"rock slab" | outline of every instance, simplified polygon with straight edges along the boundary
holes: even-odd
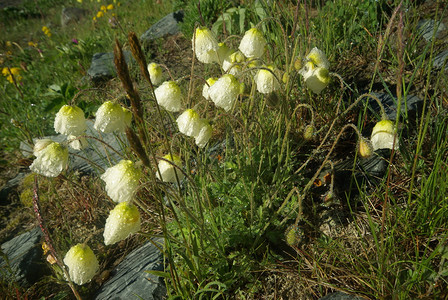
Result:
[[[68,8],[63,8],[61,14],[61,23],[62,27],[66,26],[69,24],[75,23],[80,21],[81,20],[88,14],[88,10],[80,8],[72,7],[66,7]]]
[[[92,58],[91,65],[87,73],[91,80],[95,83],[106,81],[116,76],[116,69],[114,63],[114,55],[112,51],[107,53],[98,53],[94,54]],[[132,54],[128,51],[123,51],[123,54],[128,65],[132,62]]]
[[[160,20],[148,29],[141,37],[142,42],[147,42],[159,38],[169,35],[174,35],[180,32],[180,29],[178,25],[183,20],[184,14],[182,10],[171,13],[166,16]]]
[[[401,106],[400,108],[401,116],[407,116],[411,119],[415,118],[419,113],[420,115],[423,105],[423,100],[417,96],[413,95],[408,95],[405,101],[402,100]],[[380,101],[384,107],[387,117],[391,120],[396,120],[397,115],[398,103],[397,98],[386,93],[379,93],[373,92],[372,95],[376,96]],[[381,111],[377,102],[373,99],[369,99],[369,105],[372,111],[376,113],[380,116]]]
[[[2,244],[1,247],[4,256],[0,257],[0,277],[3,280],[11,280],[15,281],[24,287],[30,286],[39,280],[44,275],[46,268],[43,267],[42,254],[40,243],[42,233],[39,227],[37,227],[32,230],[16,237]]]
[[[118,300],[123,299],[130,300],[134,299],[155,300],[164,299],[166,296],[166,288],[162,279],[144,271],[154,270],[163,271],[163,255],[150,241],[146,244],[130,253],[116,268],[112,273],[111,277],[100,289],[95,299],[98,300]],[[163,247],[163,239],[157,239],[153,241]]]
[[[446,28],[446,27],[442,22],[429,19],[423,19],[425,20],[420,20],[417,25],[417,29],[424,39],[428,42],[432,40],[434,35],[435,38],[440,38],[443,32]]]

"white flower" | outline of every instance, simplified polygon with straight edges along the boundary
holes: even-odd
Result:
[[[63,170],[67,168],[68,164],[68,158],[69,154],[67,148],[56,142],[43,141],[40,145],[43,148],[37,151],[36,152],[36,147],[34,153],[36,154],[36,158],[30,167],[33,172],[43,175],[47,177],[55,177],[59,175]]]
[[[208,142],[212,135],[212,128],[208,121],[204,119],[201,119],[200,122],[200,128],[199,132],[195,137],[195,142],[198,147],[203,148]]]
[[[257,86],[258,93],[259,92],[263,94],[268,94],[273,92],[278,89],[280,85],[278,81],[272,72],[265,69],[259,69],[255,77],[255,81]],[[274,71],[274,68],[271,66],[267,66],[270,70]]]
[[[99,269],[99,264],[97,259],[95,255],[89,246],[84,244],[78,244],[70,248],[70,249],[66,254],[63,260],[65,265],[69,268],[69,275],[72,281],[77,284],[80,285],[90,281]]]
[[[208,94],[209,87],[213,85],[217,80],[217,78],[209,78],[206,80],[207,84],[204,84],[202,94],[205,99],[210,100],[209,93]]]
[[[106,191],[109,197],[114,201],[119,203],[127,201],[130,201],[133,197],[139,185],[139,181],[142,175],[140,170],[136,167],[132,161],[128,160],[122,160],[116,165],[107,169],[101,178],[106,184]]]
[[[107,218],[103,235],[105,245],[109,245],[114,244],[120,241],[126,239],[130,235],[140,230],[141,224],[140,218],[140,214],[136,206],[127,202],[123,202],[115,206],[115,207],[110,213],[108,218]]]
[[[162,70],[161,68],[158,64],[154,63],[150,63],[147,67],[150,77],[150,79],[153,85],[159,85],[162,81],[163,78],[162,74]]]
[[[212,32],[208,28],[202,27],[197,27],[195,35],[192,41],[194,44],[194,50],[197,58],[200,62],[205,63],[212,63],[216,61],[217,57],[216,51],[219,49],[218,43]]]
[[[200,128],[200,119],[198,114],[192,109],[187,109],[180,115],[179,116],[176,121],[178,125],[179,131],[185,135],[192,137],[196,136],[199,132]]]
[[[183,173],[178,169],[171,164],[173,163],[177,166],[181,166],[182,162],[180,158],[177,156],[168,154],[163,157],[165,159],[171,162],[173,162],[171,163],[170,163],[164,160],[160,160],[158,164],[158,169],[159,171],[156,172],[156,177],[160,180],[164,181],[165,182],[171,182],[175,183],[177,182],[176,177],[176,173],[179,180],[179,181],[183,179],[184,177]],[[160,174],[159,173],[160,170]]]
[[[241,71],[241,64],[245,61],[245,57],[244,56],[240,51],[237,51],[233,53],[223,60],[222,67],[225,72],[228,72],[233,75],[235,74],[232,74],[232,70],[238,68],[238,66]],[[237,71],[233,71],[234,73]]]
[[[260,58],[264,53],[266,45],[266,41],[261,31],[256,28],[252,28],[246,32],[239,46],[239,50],[248,58]]]
[[[399,148],[396,131],[395,127],[393,122],[389,120],[382,120],[375,125],[372,131],[371,140],[372,145],[374,150],[386,148],[391,149],[395,149],[395,150]]]
[[[85,121],[84,113],[78,106],[63,105],[56,115],[54,123],[54,128],[56,132],[66,135],[82,135],[87,128],[86,119]]]
[[[327,69],[320,67],[315,67],[313,63],[308,62],[299,72],[304,78],[307,87],[311,89],[314,93],[318,94],[330,83],[330,79],[329,72]]]
[[[155,94],[158,104],[165,108],[167,110],[171,112],[177,112],[181,110],[181,106],[182,96],[181,90],[177,83],[173,81],[166,81],[160,86],[155,90]]]
[[[217,106],[222,108],[227,111],[231,109],[240,92],[240,84],[237,79],[232,74],[226,74],[216,81],[214,85],[209,88],[209,95],[211,99],[215,104]]]
[[[119,132],[125,132],[126,128],[131,125],[132,117],[132,113],[127,109],[122,107],[118,104],[107,101],[100,106],[96,113],[96,118],[94,128],[104,133]]]
[[[35,142],[33,150],[33,155],[37,157],[41,150],[45,149],[48,145],[54,142],[50,139],[40,139]]]
[[[323,68],[328,70],[330,66],[330,64],[324,52],[315,47],[315,48],[312,49],[306,57],[306,60],[314,65],[314,67],[318,67]]]
[[[67,138],[69,142],[69,145],[72,149],[77,150],[82,150],[88,146],[88,143],[85,137],[79,137],[72,135],[71,135],[67,137]]]

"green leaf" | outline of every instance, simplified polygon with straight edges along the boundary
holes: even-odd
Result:
[[[151,274],[159,277],[166,278],[170,278],[170,274],[167,272],[155,270],[146,270],[145,272],[149,274]]]

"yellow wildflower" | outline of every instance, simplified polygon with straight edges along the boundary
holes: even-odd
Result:
[[[103,11],[98,11],[97,15],[95,16],[98,18],[104,17],[102,16],[104,15]]]
[[[113,4],[109,4],[107,7],[107,10],[113,10],[114,8]]]
[[[100,8],[100,10],[105,12],[106,10],[107,12],[107,9],[105,5],[102,5]]]

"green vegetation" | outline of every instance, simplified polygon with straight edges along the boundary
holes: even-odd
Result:
[[[96,118],[99,105],[112,100],[132,112],[134,123],[119,138],[130,142],[122,158],[132,161],[141,172],[120,174],[120,182],[111,184],[104,178],[63,172],[56,179],[37,175],[40,186],[42,214],[61,258],[76,243],[88,243],[100,262],[100,269],[92,281],[81,286],[70,285],[76,296],[91,297],[102,283],[98,274],[112,267],[114,262],[150,237],[161,235],[165,238],[164,254],[167,259],[166,270],[151,272],[166,279],[169,299],[253,299],[275,297],[294,299],[319,297],[338,290],[372,299],[445,298],[448,290],[448,261],[447,139],[446,92],[447,72],[433,67],[431,59],[448,46],[448,40],[434,39],[428,43],[416,34],[416,25],[422,9],[437,20],[447,20],[447,11],[440,2],[427,6],[410,1],[372,1],[346,0],[294,2],[236,1],[222,3],[218,1],[181,1],[160,5],[152,1],[105,2],[85,1],[69,3],[90,10],[85,22],[61,28],[55,13],[65,1],[25,1],[23,9],[1,11],[6,32],[0,43],[2,77],[0,83],[3,95],[0,116],[4,128],[0,134],[2,149],[6,156],[17,149],[20,141],[31,143],[33,138],[52,134],[55,115],[63,105],[77,105],[89,120]],[[126,197],[115,190],[122,182],[136,177],[134,203],[140,210],[142,229],[123,243],[104,246],[102,232],[115,198]],[[217,63],[205,64],[201,60],[223,60],[217,55],[191,52],[192,39],[197,42],[209,35],[204,29],[194,32],[198,25],[211,29],[219,40],[236,51],[247,30],[256,26],[266,44],[261,56],[235,58],[233,68],[224,71]],[[401,100],[391,133],[384,129],[380,133],[392,140],[390,146],[370,156],[370,136],[375,123],[385,119],[380,110],[372,114],[366,102],[379,100],[371,94],[380,90]],[[139,36],[152,24],[175,8],[184,8],[183,36],[171,37],[140,47],[130,30]],[[12,297],[22,294],[32,297],[60,297],[69,293],[61,266],[52,264],[53,274],[28,290],[16,286],[6,294]],[[93,53],[116,51],[118,79],[95,85],[84,78]],[[181,91],[180,110],[173,99],[160,100],[164,96],[143,71],[152,60],[161,64],[165,80],[175,80]],[[19,199],[23,209],[30,206],[35,177],[31,174],[24,181]],[[407,95],[419,95],[422,107],[415,115],[407,112]],[[203,130],[210,124],[213,132],[205,147],[200,143],[196,120]],[[132,51],[136,62],[125,69],[119,55],[122,49]],[[213,90],[221,83],[222,74],[239,71],[222,92]],[[184,130],[178,118],[185,109],[195,109],[189,124]],[[202,96],[205,80],[211,77],[220,79],[209,87],[210,101]],[[229,100],[215,99],[232,90],[237,80],[239,96]],[[366,165],[369,160],[386,167],[374,176]],[[13,283],[1,283],[1,290],[10,290]],[[119,108],[114,119],[127,118]],[[195,51],[209,45],[195,44]],[[250,44],[264,44],[258,40]]]

